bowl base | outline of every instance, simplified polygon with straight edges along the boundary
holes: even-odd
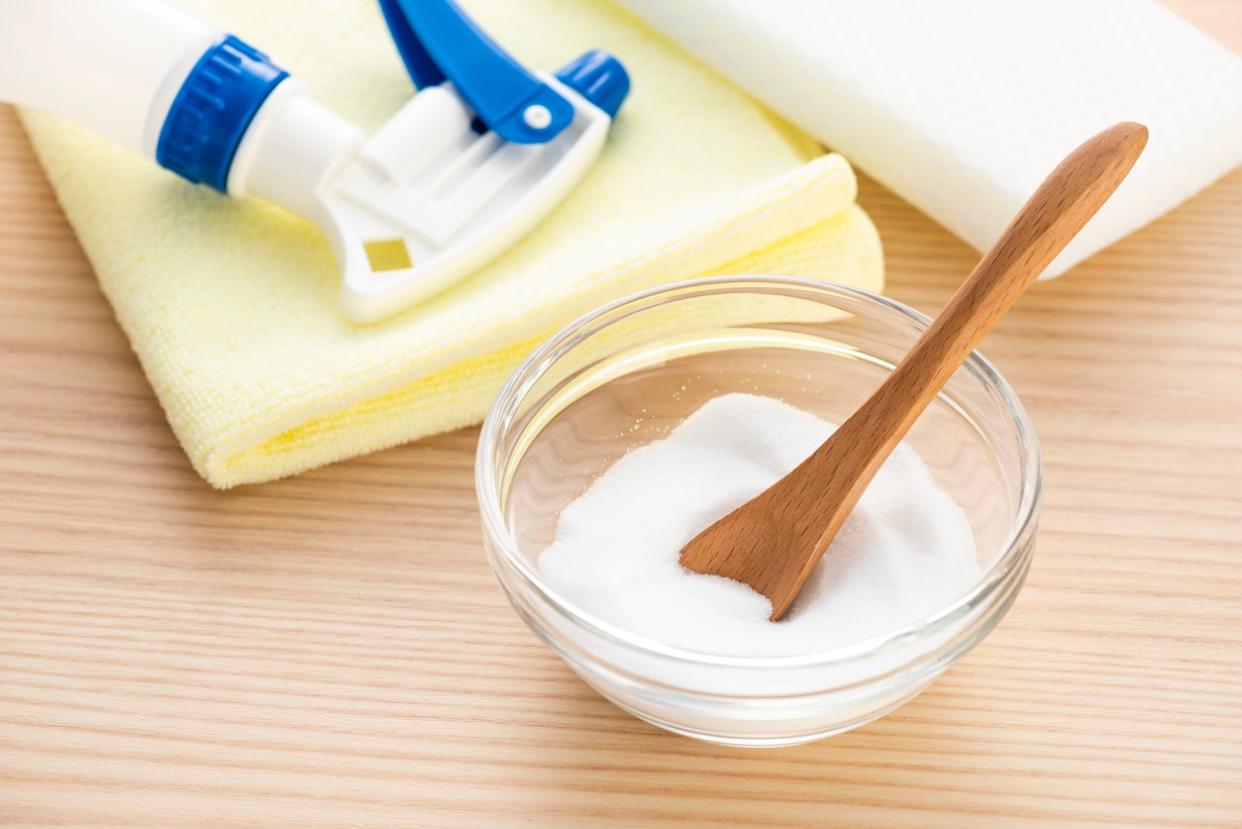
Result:
[[[623,700],[602,690],[593,683],[587,683],[610,702],[635,717],[668,732],[711,744],[743,748],[781,748],[814,742],[857,729],[882,717],[905,705],[925,690],[935,680],[930,680],[902,696],[865,715],[828,728],[804,733],[795,733],[772,736],[756,736],[732,734],[696,729],[673,723],[635,708]]]

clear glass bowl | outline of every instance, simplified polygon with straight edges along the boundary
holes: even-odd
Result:
[[[1039,506],[1040,464],[1037,440],[1022,406],[1002,376],[975,352],[906,437],[969,517],[983,574],[974,588],[929,617],[885,635],[819,653],[773,657],[724,656],[687,651],[620,629],[580,609],[551,590],[539,576],[537,556],[553,539],[559,512],[617,459],[634,447],[661,438],[708,399],[738,390],[777,398],[838,423],[862,403],[923,332],[930,319],[888,298],[841,285],[789,277],[739,276],[696,280],[639,293],[586,314],[546,342],[520,366],[501,391],[483,426],[477,453],[476,482],[489,561],[516,611],[583,679],[620,707],[669,731],[727,745],[774,746],[810,741],[857,727],[901,706],[982,639],[1008,610],[1023,582],[1031,557]]]

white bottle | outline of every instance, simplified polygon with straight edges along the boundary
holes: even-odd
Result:
[[[459,75],[437,67],[420,92],[368,141],[355,126],[310,98],[295,80],[250,45],[158,0],[0,0],[0,100],[56,113],[105,136],[185,178],[234,196],[258,195],[316,223],[331,243],[342,273],[341,308],[355,322],[372,322],[443,290],[516,242],[565,196],[599,153],[611,120],[630,86],[623,67],[612,56],[590,51],[553,76],[530,74],[474,26],[451,0],[396,0],[380,3],[411,74],[431,58],[422,41],[430,41]],[[484,127],[460,91],[467,86],[505,115],[519,104],[519,139],[502,140],[497,117]],[[546,104],[560,107],[555,125]]]
[[[232,195],[257,194],[305,215],[318,185],[333,166],[363,142],[361,131],[303,94],[300,84],[246,45],[176,7],[154,0],[5,0],[0,5],[0,100],[53,112],[86,127],[197,182],[212,185]],[[193,117],[193,103],[185,101],[183,89],[192,72],[211,75],[204,62],[214,59],[227,68],[229,62],[248,61],[247,71],[267,74],[251,85],[259,87],[252,113],[242,113],[219,153],[224,176],[212,177],[220,169],[194,169],[195,159],[170,164],[172,122],[169,113],[181,93],[181,115]]]

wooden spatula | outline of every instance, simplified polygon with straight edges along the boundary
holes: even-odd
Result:
[[[901,363],[864,404],[804,462],[764,492],[708,527],[681,549],[680,564],[692,571],[725,576],[746,584],[771,599],[773,622],[783,617],[804,584],[881,465],[963,361],[1030,284],[1100,208],[1126,176],[1147,143],[1147,128],[1127,121],[1111,127],[1079,146],[1047,177]]]

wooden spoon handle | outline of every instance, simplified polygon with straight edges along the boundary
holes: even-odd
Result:
[[[876,393],[850,420],[863,418],[871,435],[895,446],[964,360],[1032,282],[1102,206],[1131,169],[1147,142],[1147,129],[1138,123],[1123,122],[1104,130],[1075,149],[1046,178],[909,353]]]
[[[681,550],[680,562],[691,571],[725,576],[747,584],[772,600],[772,621],[782,618],[885,459],[963,361],[1029,285],[1110,196],[1134,164],[1147,141],[1144,126],[1124,122],[1107,129],[1075,150],[1050,174],[908,354],[875,393],[806,460],[771,487],[702,531]]]

